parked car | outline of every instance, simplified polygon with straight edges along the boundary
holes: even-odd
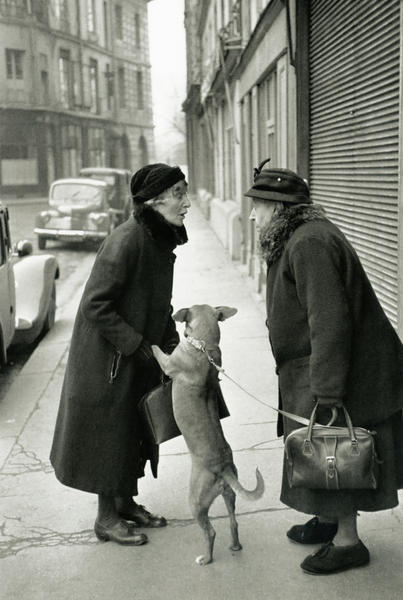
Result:
[[[12,248],[10,234],[8,209],[0,203],[0,360],[0,364],[5,364],[7,360],[7,350],[12,345],[30,344],[42,334],[50,330],[55,321],[56,301],[56,290],[55,281],[59,276],[59,268],[56,258],[52,255],[43,255],[30,256],[32,249],[31,243],[26,241],[20,241]]]
[[[51,185],[49,193],[49,209],[40,213],[37,217],[34,230],[37,235],[39,249],[45,249],[47,239],[64,240],[75,242],[89,240],[102,240],[118,225],[129,217],[131,209],[131,201],[128,194],[129,171],[117,169],[86,168],[81,170],[80,177],[55,180]]]
[[[87,167],[81,169],[79,174],[83,177],[92,178],[105,181],[111,186],[111,193],[109,201],[110,207],[116,211],[116,216],[120,222],[127,219],[131,213],[132,209],[132,200],[129,191],[131,172],[126,169],[99,167]]]

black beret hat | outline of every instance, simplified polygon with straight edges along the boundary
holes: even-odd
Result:
[[[264,161],[259,168],[255,170],[254,185],[243,195],[262,200],[277,201],[295,204],[305,204],[312,203],[307,183],[301,177],[291,170],[279,168],[263,168]]]
[[[132,198],[135,203],[143,203],[156,197],[179,181],[185,179],[185,176],[179,167],[172,167],[163,163],[156,163],[147,165],[138,170],[131,178],[130,187]]]

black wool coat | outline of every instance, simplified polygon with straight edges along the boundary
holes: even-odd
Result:
[[[355,251],[342,232],[312,205],[295,212],[276,228],[266,257],[268,262],[267,283],[267,322],[272,349],[278,368],[281,401],[286,410],[309,417],[317,397],[332,397],[344,401],[355,426],[368,426],[382,422],[403,407],[403,347],[378,300]],[[280,420],[279,435],[283,431]]]
[[[58,479],[67,486],[90,492],[115,496],[137,495],[137,479],[144,475],[144,467],[147,459],[152,459],[153,476],[157,474],[158,448],[150,446],[145,442],[141,423],[136,412],[136,405],[144,393],[159,382],[159,371],[154,359],[146,363],[135,353],[143,339],[170,352],[180,340],[173,320],[171,302],[175,256],[172,252],[177,243],[184,243],[187,239],[185,229],[170,226],[160,214],[148,207],[143,207],[135,217],[131,217],[108,236],[99,251],[84,291],[75,321],[50,458]]]

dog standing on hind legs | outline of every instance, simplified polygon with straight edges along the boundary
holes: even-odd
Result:
[[[172,380],[173,408],[175,419],[188,447],[192,461],[189,496],[192,513],[204,533],[206,545],[205,554],[197,557],[196,561],[200,566],[212,562],[215,532],[208,516],[209,507],[218,495],[223,496],[229,514],[232,543],[230,549],[235,551],[242,549],[238,535],[238,527],[235,515],[235,492],[250,500],[255,500],[261,497],[264,491],[264,481],[258,469],[256,469],[257,484],[254,490],[245,490],[238,481],[237,470],[233,461],[232,450],[224,436],[219,417],[217,403],[218,370],[214,365],[221,366],[221,353],[219,348],[220,332],[218,323],[236,314],[237,309],[223,306],[214,308],[208,305],[196,305],[179,310],[174,316],[175,321],[185,322],[185,339],[179,344],[171,355],[164,354],[158,346],[152,346],[153,353],[161,368]]]

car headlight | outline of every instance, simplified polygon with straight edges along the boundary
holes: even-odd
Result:
[[[98,227],[104,224],[107,224],[109,219],[108,218],[108,214],[106,213],[96,213],[94,212],[89,214],[89,217]]]
[[[49,222],[51,218],[51,216],[48,211],[41,211],[36,217],[36,225],[38,226],[42,226]]]

